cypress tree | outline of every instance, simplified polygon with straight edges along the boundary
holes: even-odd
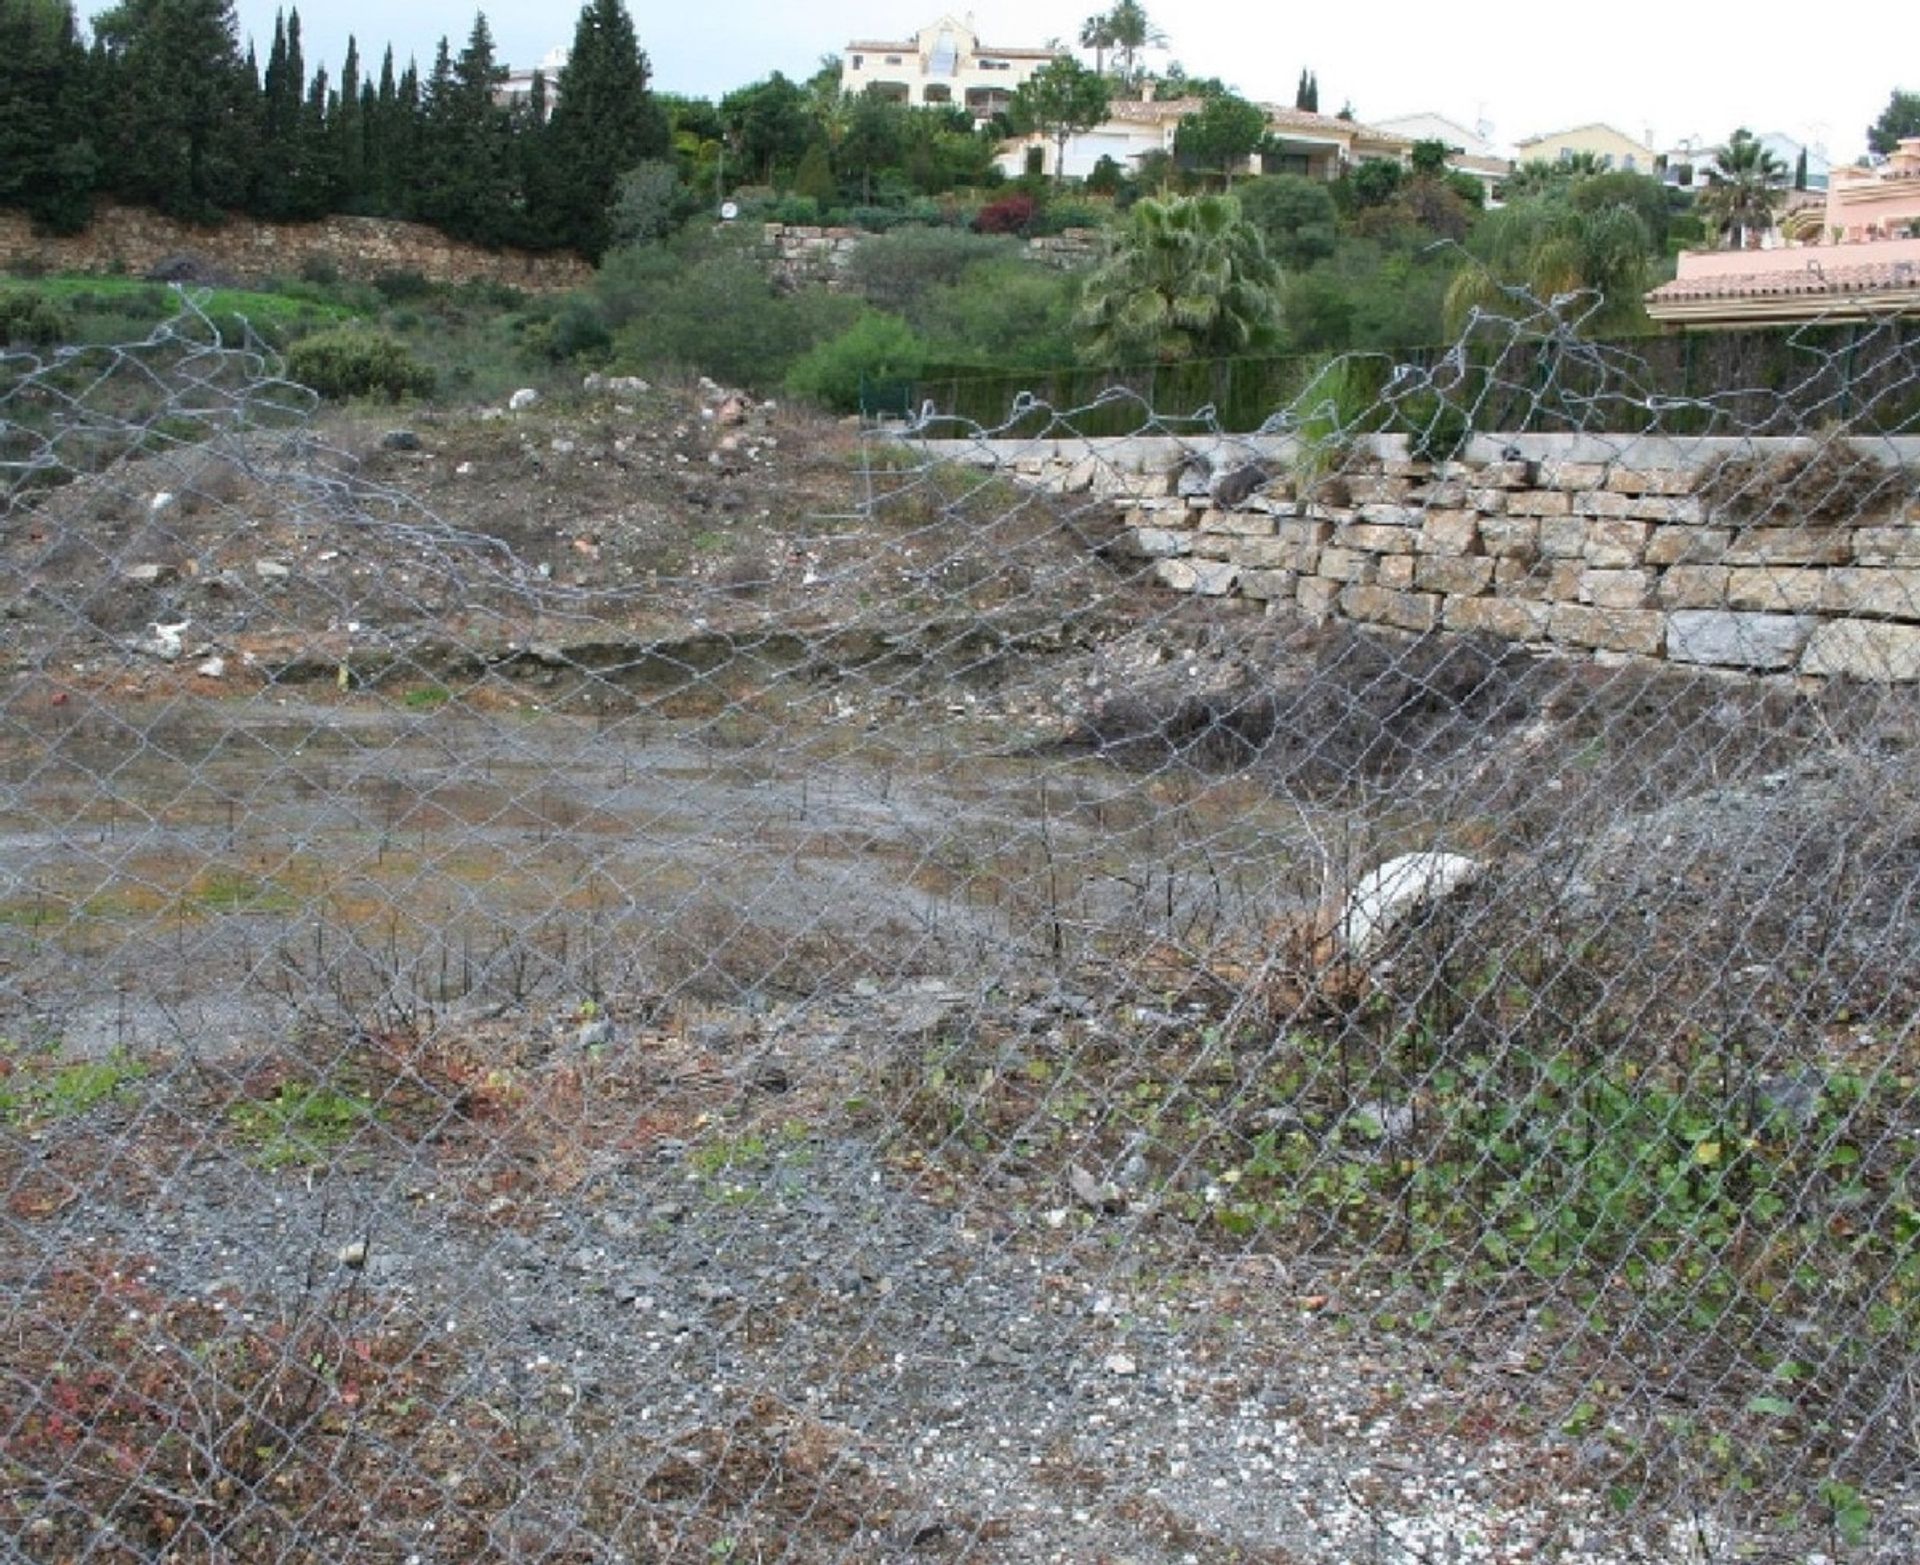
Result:
[[[401,148],[408,126],[399,105],[392,47],[385,50],[377,88],[370,82],[363,92],[365,111],[365,202],[363,211],[396,217],[404,211],[400,158]]]
[[[328,74],[323,67],[314,73],[296,128],[294,143],[296,158],[291,182],[289,216],[297,220],[313,220],[337,209],[341,197],[338,151],[329,123],[330,99]]]
[[[423,154],[417,161],[421,177],[416,182],[418,216],[456,237],[490,245],[505,243],[520,230],[522,222],[517,178],[512,163],[508,112],[495,101],[495,92],[508,73],[496,60],[491,33],[484,14],[478,14],[466,45],[456,59],[443,38],[425,94]]]
[[[557,242],[595,260],[603,253],[609,239],[609,212],[620,175],[643,160],[665,155],[671,145],[666,118],[649,90],[650,69],[623,0],[588,0],[579,16],[569,58],[557,81],[557,98],[546,137],[545,176],[539,188],[551,209],[537,215],[541,228]]]
[[[270,221],[287,216],[291,202],[291,177],[295,156],[294,139],[303,84],[291,62],[292,53],[298,49],[298,15],[294,13],[291,47],[285,14],[277,11],[272,42],[260,91],[258,121],[259,135],[256,175],[248,209]]]
[[[451,208],[450,178],[455,154],[457,115],[455,106],[452,57],[448,41],[443,34],[437,45],[434,63],[425,82],[417,85],[417,108],[413,116],[416,127],[414,153],[403,165],[407,192],[405,215],[438,224]]]
[[[350,34],[343,66],[337,102],[330,113],[328,126],[342,205],[349,211],[363,211],[367,193],[366,146],[367,116],[364,109],[360,66],[356,38]]]

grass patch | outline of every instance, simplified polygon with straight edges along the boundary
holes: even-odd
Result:
[[[272,1097],[235,1103],[228,1112],[238,1134],[254,1147],[257,1160],[267,1169],[325,1164],[365,1126],[377,1119],[376,1107],[367,1097],[324,1084],[286,1083]]]
[[[145,1065],[119,1049],[102,1059],[60,1062],[41,1055],[22,1064],[7,1063],[13,1046],[0,1043],[0,1123],[26,1125],[73,1118],[118,1097],[147,1073]]]
[[[439,709],[454,699],[453,691],[444,686],[435,685],[413,687],[404,692],[400,701],[404,708],[411,711],[430,711]]]
[[[98,343],[126,339],[131,331],[142,335],[160,321],[179,313],[182,297],[167,285],[137,279],[79,275],[23,280],[0,280],[0,298],[27,296],[50,300],[71,316],[79,342]],[[323,298],[320,290],[308,288],[297,292],[241,288],[186,289],[186,296],[228,337],[244,321],[268,342],[279,343],[321,328],[354,321],[360,314],[348,305]]]

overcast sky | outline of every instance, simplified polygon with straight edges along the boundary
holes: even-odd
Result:
[[[1373,0],[1364,4],[1263,5],[1254,0],[1185,0],[1147,8],[1171,44],[1153,63],[1176,59],[1193,75],[1218,75],[1249,97],[1290,103],[1302,67],[1316,71],[1327,113],[1349,101],[1363,121],[1431,109],[1469,125],[1485,119],[1500,143],[1600,119],[1665,149],[1685,138],[1716,144],[1737,127],[1786,131],[1848,162],[1864,153],[1865,131],[1897,86],[1920,91],[1920,7],[1909,0],[1831,0],[1814,7],[1761,0],[1692,7],[1669,0],[1618,0],[1589,7],[1520,0]],[[628,1],[658,89],[711,97],[779,70],[801,78],[851,39],[902,36],[943,14],[939,0],[727,0],[713,6]],[[299,6],[307,61],[337,70],[349,32],[375,64],[385,43],[427,67],[442,33],[458,48],[472,27],[472,0],[309,0]],[[1073,38],[1103,0],[973,0],[977,29],[986,43],[1017,47]],[[570,0],[495,0],[486,10],[500,59],[529,66],[570,39],[578,9]],[[242,34],[254,37],[263,61],[271,40],[276,0],[237,0]]]

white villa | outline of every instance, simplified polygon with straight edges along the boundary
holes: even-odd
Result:
[[[1358,163],[1376,159],[1405,163],[1412,140],[1357,122],[1269,103],[1263,106],[1275,145],[1256,172],[1299,174],[1330,181]],[[1117,100],[1111,106],[1107,122],[1068,139],[1057,171],[1068,178],[1085,178],[1105,155],[1129,171],[1141,156],[1155,151],[1172,152],[1180,121],[1205,107],[1200,98]],[[996,162],[1011,177],[1024,172],[1030,147],[1041,149],[1043,173],[1055,173],[1056,146],[1049,138],[1036,134],[1004,143]]]

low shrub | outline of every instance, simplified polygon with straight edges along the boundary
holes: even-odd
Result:
[[[72,314],[52,299],[32,291],[0,293],[0,347],[16,345],[49,346],[74,340],[75,324]]]
[[[854,250],[848,267],[849,279],[858,291],[878,309],[912,315],[931,290],[956,283],[973,267],[1008,255],[1008,241],[979,233],[936,227],[913,226],[866,240]]]
[[[860,409],[863,385],[879,381],[909,381],[918,376],[925,363],[925,346],[919,336],[903,321],[893,316],[870,312],[838,336],[814,346],[794,363],[786,378],[787,389],[793,395],[839,412],[852,412]]]
[[[974,219],[973,226],[976,232],[983,234],[1025,234],[1032,228],[1037,208],[1033,198],[1024,194],[1012,194],[988,203],[980,208]]]
[[[288,376],[326,398],[341,400],[359,397],[375,397],[390,400],[431,394],[435,382],[432,372],[415,358],[408,347],[394,338],[360,328],[346,328],[315,333],[294,344],[287,354]]]
[[[420,300],[435,292],[435,285],[417,270],[403,269],[384,272],[375,278],[373,286],[388,301],[395,303]]]

